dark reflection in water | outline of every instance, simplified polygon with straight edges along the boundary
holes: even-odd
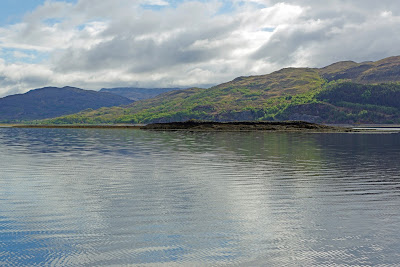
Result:
[[[2,128],[0,132],[0,265],[59,265],[63,266],[136,265],[231,265],[255,266],[394,265],[400,263],[400,208],[400,176],[399,172],[400,134],[312,134],[290,133],[218,133],[150,132],[131,130],[82,129],[16,129]]]

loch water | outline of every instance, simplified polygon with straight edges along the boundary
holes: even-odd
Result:
[[[400,264],[400,134],[325,133],[321,134],[299,133],[235,132],[153,132],[124,129],[30,129],[0,128],[0,266],[296,266],[391,266]]]

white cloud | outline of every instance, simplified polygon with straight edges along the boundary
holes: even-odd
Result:
[[[264,74],[286,66],[323,66],[339,60],[374,60],[388,56],[400,54],[400,7],[395,0],[366,0],[362,2],[354,0],[345,1],[295,0],[277,1],[273,0],[231,1],[233,10],[224,10],[227,1],[183,1],[174,5],[165,0],[142,0],[138,1],[124,0],[80,0],[75,4],[58,1],[48,1],[26,16],[20,23],[0,28],[0,49],[14,50],[14,61],[4,57],[0,62],[0,96],[17,92],[23,92],[36,87],[52,85],[59,86],[71,85],[91,89],[116,86],[191,86],[224,82],[241,75]],[[29,63],[28,59],[34,55],[31,51],[44,52],[50,55],[37,63]],[[143,8],[143,5],[160,6],[153,9]]]
[[[148,1],[143,1],[143,4],[152,5],[163,6],[167,6],[170,4],[166,1],[160,0],[146,0]]]

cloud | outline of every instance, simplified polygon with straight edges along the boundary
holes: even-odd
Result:
[[[381,5],[374,1],[365,1],[362,5],[356,1],[331,1],[337,5],[327,5],[317,1],[287,1],[304,5],[305,13],[293,24],[281,25],[271,38],[269,42],[265,44],[254,54],[253,58],[261,58],[282,64],[289,64],[299,66],[315,66],[320,67],[339,60],[353,60],[358,61],[375,60],[394,55],[398,55],[400,50],[396,47],[400,42],[399,33],[400,17],[395,15],[400,9],[393,1],[382,1]]]
[[[367,61],[400,54],[400,7],[396,0],[366,0],[362,2],[354,0],[319,1],[315,0],[264,0],[241,1],[237,0],[183,1],[149,0],[134,1],[128,0],[80,0],[75,3],[59,1],[47,1],[25,16],[20,23],[0,28],[0,48],[12,51],[0,61],[0,96],[16,92],[23,92],[36,87],[52,85],[61,86],[69,85],[92,89],[117,86],[190,86],[221,83],[242,75],[265,74],[283,67],[294,66],[320,67],[341,60]],[[48,55],[32,62],[32,56],[38,54]]]
[[[143,1],[143,4],[160,6],[167,6],[170,4],[166,1],[160,0],[146,0],[148,1]]]

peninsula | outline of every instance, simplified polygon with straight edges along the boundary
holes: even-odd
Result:
[[[191,120],[183,122],[157,123],[142,125],[127,124],[99,125],[86,125],[82,124],[68,125],[48,125],[26,124],[17,124],[11,125],[8,127],[21,128],[94,128],[117,129],[136,129],[156,131],[248,131],[279,131],[298,132],[302,131],[315,132],[354,132],[353,128],[331,126],[301,121],[250,121],[228,122],[202,121]]]
[[[149,124],[141,128],[147,130],[163,131],[167,130],[178,131],[291,131],[301,131],[324,132],[350,132],[354,131],[353,129],[344,127],[338,127],[300,121],[248,121],[228,122],[198,121],[191,120],[183,122],[159,123]]]

